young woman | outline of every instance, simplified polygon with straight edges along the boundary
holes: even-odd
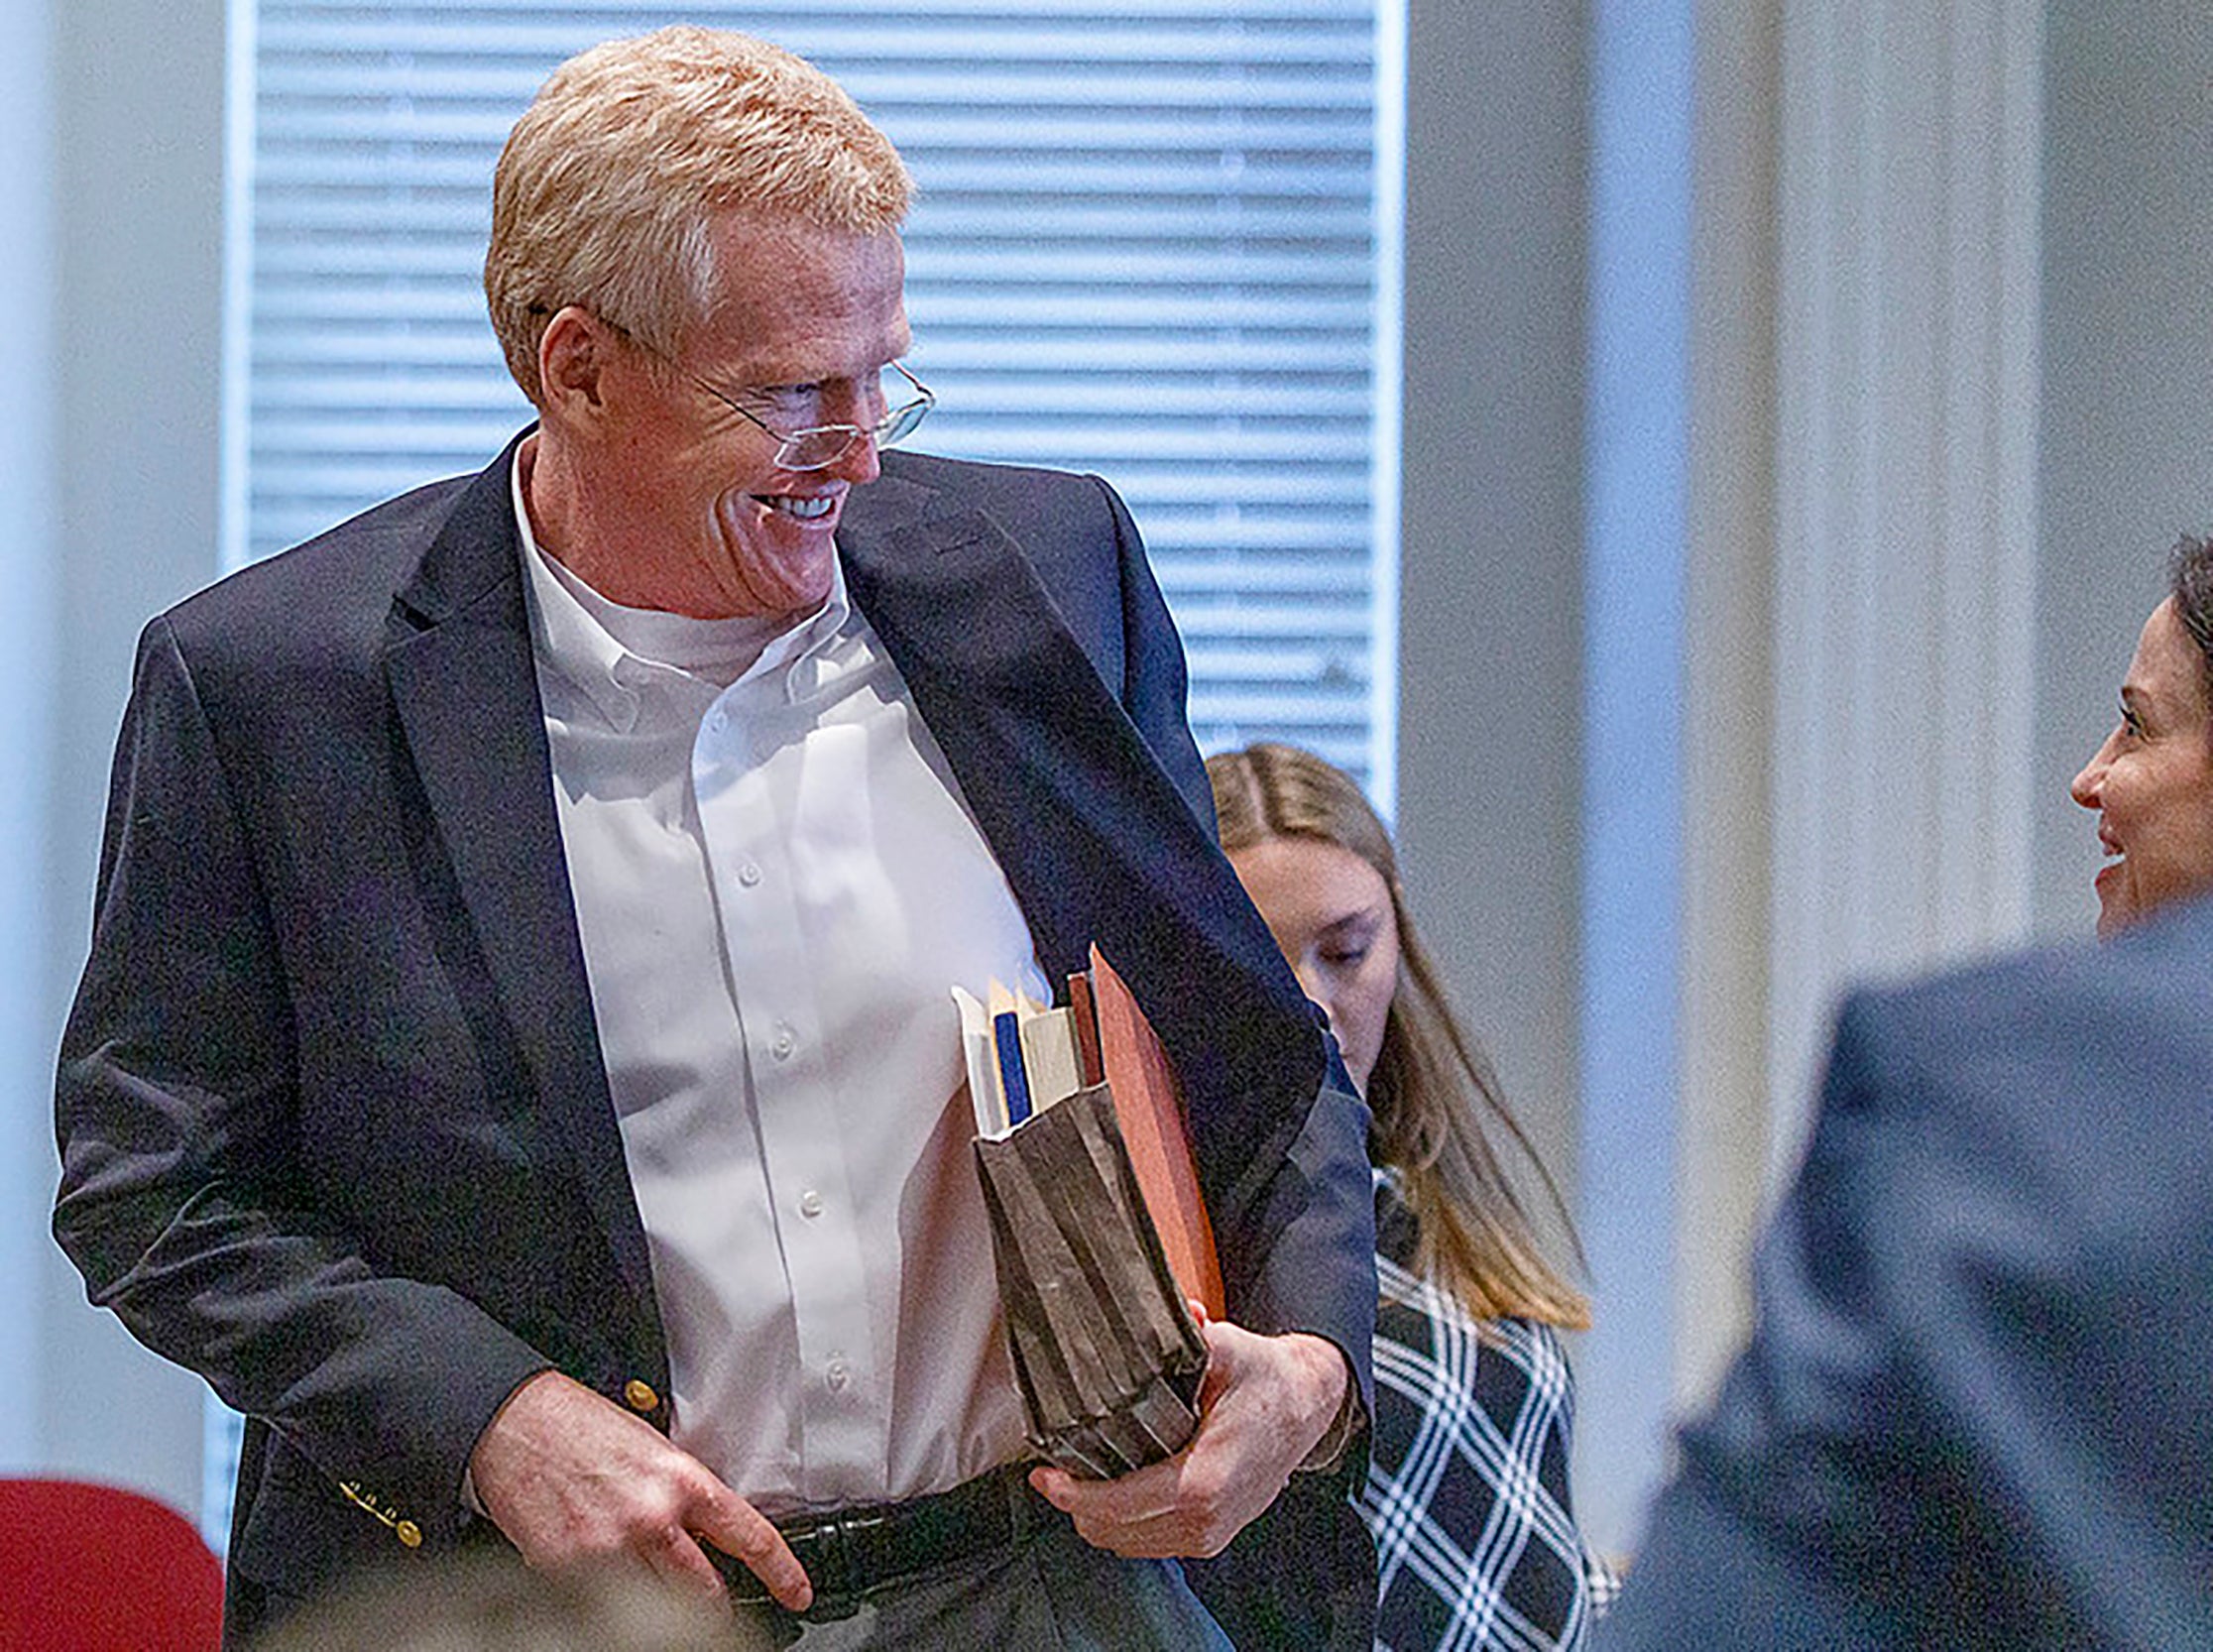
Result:
[[[1557,1330],[1589,1325],[1586,1300],[1542,1254],[1526,1212],[1501,1168],[1500,1147],[1522,1154],[1558,1204],[1558,1193],[1502,1099],[1479,1050],[1456,1023],[1410,922],[1389,837],[1351,778],[1307,752],[1280,745],[1259,745],[1208,761],[1223,848],[1310,997],[1327,1011],[1349,1074],[1371,1107],[1381,1296],[1376,1346],[1377,1410],[1361,1508],[1377,1540],[1381,1579],[1378,1644],[1392,1648],[1578,1647],[1614,1584],[1585,1548],[1572,1517],[1567,1476],[1573,1387]]]

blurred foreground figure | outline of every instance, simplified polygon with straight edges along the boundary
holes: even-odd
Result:
[[[1805,1162],[1761,1246],[1754,1335],[1707,1417],[1685,1430],[1680,1476],[1660,1497],[1644,1546],[1599,1645],[1611,1652],[1964,1647],[2175,1649],[2213,1647],[2213,903],[2198,901],[2130,927],[2109,944],[2045,952],[1845,1002]]]
[[[590,1570],[553,1576],[530,1572],[509,1557],[486,1555],[430,1563],[421,1577],[388,1578],[342,1590],[254,1641],[250,1652],[769,1652],[770,1641],[734,1625],[727,1609],[641,1577]]]

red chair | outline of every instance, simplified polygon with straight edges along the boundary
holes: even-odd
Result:
[[[190,1523],[170,1508],[137,1492],[77,1481],[0,1478],[0,1650],[32,1652],[214,1652],[219,1647],[223,1583],[221,1565]]]

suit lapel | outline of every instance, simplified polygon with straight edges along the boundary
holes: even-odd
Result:
[[[649,1262],[606,1081],[550,781],[550,761],[539,704],[510,493],[512,447],[472,484],[395,606],[386,664],[390,687],[411,758],[484,959],[541,1105],[532,1114],[545,1163],[576,1178],[611,1244],[622,1281],[644,1301],[652,1301]]]
[[[1129,984],[1174,1058],[1192,1108],[1202,1180],[1218,1212],[1234,1208],[1257,1149],[1304,1110],[1285,1107],[1286,1097],[1311,1098],[1322,1082],[1323,1060],[1311,1013],[1250,907],[1235,894],[1234,876],[1095,669],[1018,545],[995,522],[937,491],[886,475],[856,498],[839,531],[852,594],[893,656],[1029,922],[1042,964],[1054,980],[1084,967],[1095,939]]]
[[[840,548],[854,599],[884,641],[1014,888],[1047,972],[1056,979],[1083,967],[1093,932],[1067,879],[1031,877],[1029,849],[1038,842],[1029,815],[1035,781],[992,720],[1004,702],[994,684],[1055,679],[1078,649],[1016,544],[994,522],[937,491],[886,476],[857,496],[839,532]]]

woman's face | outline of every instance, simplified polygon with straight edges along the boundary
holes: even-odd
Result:
[[[1399,940],[1390,891],[1382,876],[1362,858],[1339,845],[1316,839],[1277,836],[1230,853],[1228,858],[1309,997],[1327,1011],[1349,1076],[1364,1095],[1380,1050],[1399,968]]]
[[[2213,708],[2208,704],[2202,656],[2167,601],[2147,621],[2121,692],[2121,722],[2073,781],[2069,792],[2079,805],[2099,812],[2099,839],[2110,861],[2095,878],[2101,908],[2097,933],[2103,938],[2176,900],[2213,887]]]

